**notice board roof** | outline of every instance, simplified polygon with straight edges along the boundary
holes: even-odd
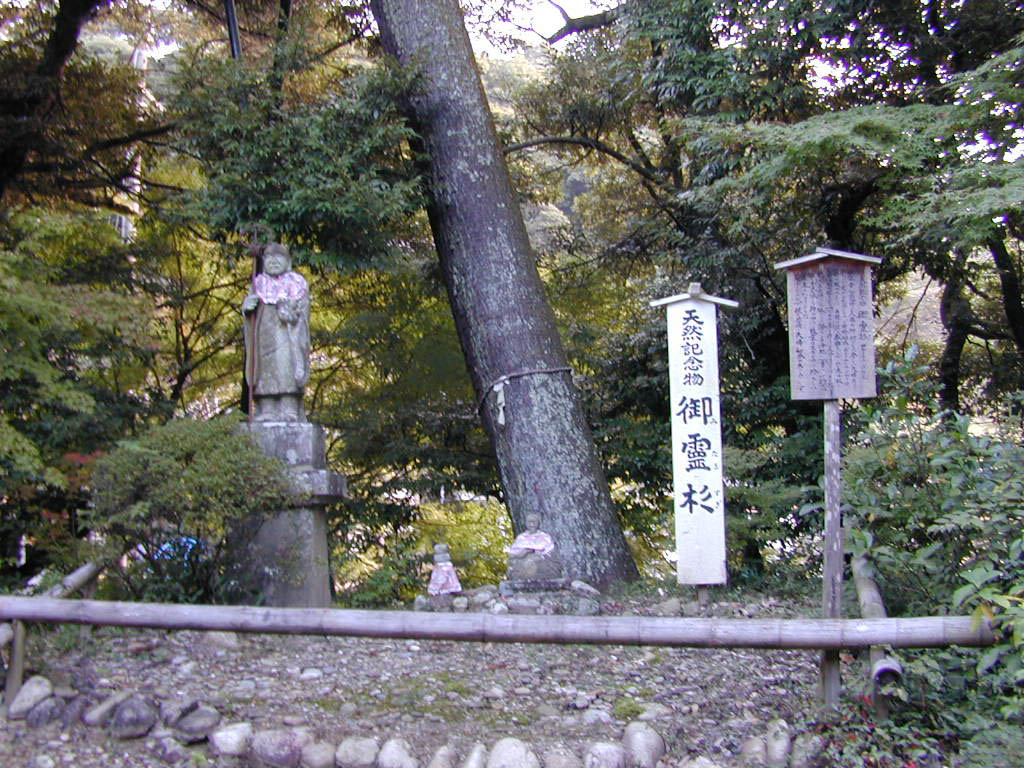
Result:
[[[870,264],[881,264],[882,258],[834,249],[818,247],[814,252],[805,256],[790,260],[777,263],[773,266],[777,269],[786,269],[829,258],[838,258]]]

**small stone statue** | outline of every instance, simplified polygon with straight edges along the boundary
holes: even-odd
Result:
[[[462,591],[461,585],[451,559],[448,545],[444,543],[434,544],[434,552],[433,559],[434,565],[428,588],[428,594],[433,596],[458,593]]]
[[[251,391],[253,412],[251,416],[256,421],[306,421],[303,405],[303,392],[310,375],[309,354],[310,346],[309,323],[310,299],[307,281],[299,274],[292,271],[290,254],[284,244],[274,243],[266,246],[263,256],[263,271],[253,278],[251,291],[242,304],[245,334],[246,376]]]
[[[539,530],[540,519],[536,513],[529,513],[526,517],[526,530],[517,536],[508,552],[508,580],[513,581],[559,579],[562,575],[561,561],[554,543],[549,534]]]

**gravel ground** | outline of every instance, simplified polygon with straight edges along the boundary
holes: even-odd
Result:
[[[32,629],[28,674],[44,674],[55,684],[100,699],[115,691],[137,691],[158,702],[186,694],[218,709],[225,723],[248,721],[257,730],[308,725],[319,738],[335,744],[352,735],[405,738],[424,767],[441,744],[454,744],[461,764],[476,741],[491,746],[499,739],[511,735],[542,749],[560,742],[582,755],[589,743],[620,739],[625,724],[644,712],[669,746],[663,765],[675,767],[700,754],[726,766],[735,765],[738,749],[747,736],[764,734],[768,721],[780,717],[791,722],[814,709],[818,653],[808,651],[504,644],[255,635],[228,636],[188,631],[172,632],[67,626],[57,630]],[[78,725],[64,731],[58,723],[32,729],[24,721],[0,722],[0,766],[44,765],[107,768],[165,765],[152,751],[152,740],[117,741],[103,729]],[[791,617],[801,611],[773,600],[755,597],[737,603],[716,603],[706,608],[706,616]],[[674,608],[661,594],[645,598],[602,601],[603,614],[663,615]]]

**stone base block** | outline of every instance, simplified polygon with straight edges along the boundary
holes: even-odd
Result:
[[[307,503],[318,505],[333,503],[347,496],[347,482],[345,476],[332,471],[321,469],[314,469],[310,470],[294,470],[289,473],[298,488],[303,495],[303,500]]]
[[[506,574],[508,581],[526,581],[560,579],[564,574],[560,557],[556,550],[545,554],[531,552],[515,557],[509,556]]]
[[[254,567],[259,570],[258,585],[263,594],[265,605],[276,607],[329,607],[331,603],[330,576],[328,565],[327,532],[326,517],[322,508],[302,507],[280,513],[263,524],[256,538],[255,545]]]
[[[316,469],[324,469],[326,465],[325,440],[323,429],[319,425],[308,422],[289,421],[287,422],[252,422],[241,425],[242,429],[249,432],[264,453],[279,459],[290,467]]]
[[[253,420],[257,422],[280,422],[284,421],[297,422],[306,422],[306,416],[302,394],[294,394],[272,395],[270,396],[256,394],[253,399]]]

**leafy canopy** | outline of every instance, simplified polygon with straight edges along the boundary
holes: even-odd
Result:
[[[360,67],[346,73],[324,91],[304,91],[298,72],[295,83],[279,91],[273,70],[199,59],[183,69],[175,104],[182,121],[182,150],[199,159],[206,181],[190,195],[196,214],[208,222],[213,237],[231,237],[251,226],[260,224],[289,245],[296,261],[319,265],[365,266],[386,261],[397,249],[396,237],[403,232],[404,220],[423,202],[407,142],[414,136],[397,112],[397,97],[408,85],[407,74]]]

